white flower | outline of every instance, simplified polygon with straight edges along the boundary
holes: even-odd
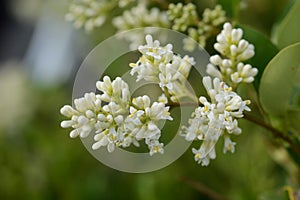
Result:
[[[201,96],[199,99],[200,103],[204,105],[196,108],[189,122],[189,127],[183,127],[184,134],[183,135],[187,141],[199,140],[203,140],[199,150],[193,149],[193,153],[195,154],[195,160],[205,166],[209,164],[209,160],[215,158],[215,153],[214,146],[221,136],[225,136],[224,150],[224,154],[227,150],[233,153],[235,143],[228,139],[230,134],[234,134],[237,135],[241,133],[241,129],[239,128],[237,119],[243,117],[243,111],[250,111],[250,108],[246,105],[250,104],[250,100],[243,101],[239,95],[232,91],[232,88],[228,86],[217,78],[212,79],[208,76],[203,78],[203,84],[210,98],[209,102],[206,97]]]
[[[227,153],[225,152],[230,151],[232,153],[234,153],[235,149],[235,147],[236,143],[231,141],[230,137],[228,136],[224,136],[224,144],[223,153]]]
[[[249,64],[244,65],[243,63],[238,63],[237,67],[237,71],[235,73],[231,74],[231,78],[232,82],[237,83],[243,82],[248,83],[250,83],[254,81],[254,77],[256,76],[258,72],[257,68],[254,68]]]
[[[222,79],[222,73],[224,76],[231,75],[233,71],[233,64],[231,60],[229,59],[223,59],[218,55],[214,55],[210,57],[210,62],[207,66],[207,73],[214,77],[218,77],[218,78]],[[220,72],[216,67],[214,66],[219,66],[220,70]]]
[[[203,140],[205,137],[205,133],[207,132],[208,128],[208,123],[209,121],[205,114],[207,108],[205,107],[199,107],[197,108],[196,108],[192,115],[192,117],[188,122],[190,126],[184,128],[186,134],[182,134],[184,135],[186,140],[188,141],[199,140]],[[208,106],[210,106],[209,104]]]
[[[161,135],[161,131],[158,126],[158,122],[162,120],[172,120],[169,111],[168,113],[169,107],[165,107],[165,103],[159,103],[155,102],[150,106],[150,98],[145,95],[144,96],[135,98],[132,102],[134,104],[130,108],[130,114],[125,121],[124,128],[127,133],[131,138],[135,138],[137,142],[144,139],[150,150],[150,155],[158,152],[163,153],[163,144],[158,141]],[[127,143],[135,142],[128,139]],[[127,145],[129,144],[124,144]]]
[[[119,144],[124,137],[124,133],[123,129],[124,119],[127,115],[130,102],[130,92],[127,84],[121,78],[117,77],[115,80],[111,81],[109,77],[105,76],[102,81],[96,82],[96,86],[103,94],[87,93],[81,98],[75,99],[74,101],[75,109],[68,105],[61,108],[61,114],[62,114],[70,119],[66,120],[61,123],[62,128],[68,128],[70,127],[74,129],[70,133],[70,137],[74,138],[78,136],[82,137],[86,137],[94,130],[96,134],[94,137],[95,142],[92,147],[94,150],[99,148],[102,146],[107,146],[108,151],[111,152],[115,149],[115,146]]]
[[[250,64],[246,64],[242,63],[254,56],[254,46],[247,41],[242,39],[243,33],[242,29],[233,29],[230,23],[225,23],[221,32],[217,37],[217,43],[214,44],[214,48],[223,56],[218,55],[214,55],[210,57],[210,62],[207,66],[207,73],[212,76],[218,78],[222,80],[226,80],[231,81],[232,85],[236,85],[242,82],[249,83],[253,82],[255,77],[259,71],[255,68],[253,68]],[[229,81],[228,84],[231,85]]]
[[[74,24],[75,28],[79,28],[84,27],[84,29],[88,32],[90,32],[99,27],[102,26],[106,19],[106,16],[109,11],[115,7],[116,3],[115,1],[110,1],[112,2],[107,1],[85,0],[78,0],[71,3],[69,8],[69,12],[65,15],[65,19],[68,21],[72,21]]]
[[[195,5],[193,3],[189,3],[185,5],[181,3],[175,4],[169,4],[169,8],[167,12],[168,16],[170,20],[173,24],[172,29],[183,32],[188,32],[189,38],[183,39],[183,48],[188,51],[193,51],[198,45],[193,40],[199,43],[200,47],[205,47],[207,39],[214,35],[215,30],[222,24],[224,23],[226,19],[225,12],[220,5],[216,5],[216,7],[212,9],[206,8],[202,15],[202,21],[197,14],[197,10]]]
[[[163,120],[172,120],[172,116],[171,118],[169,111],[169,107],[165,107],[165,104],[156,102],[154,102],[151,106],[150,108],[145,108],[145,112],[148,117],[152,120],[154,121]]]
[[[112,81],[110,79],[108,76],[104,76],[103,81],[98,81],[96,84],[97,89],[103,93],[99,95],[100,99],[108,103],[102,107],[102,112],[97,115],[97,122],[94,126],[97,134],[94,137],[95,142],[92,147],[95,150],[103,146],[107,147],[108,152],[114,151],[116,145],[117,146],[123,145],[123,141],[125,137],[124,125],[125,121],[124,119],[127,115],[130,102],[130,93],[128,85],[119,77]]]
[[[201,147],[197,150],[194,148],[193,147],[192,151],[195,155],[194,156],[195,161],[203,166],[208,166],[210,162],[210,159],[214,159],[216,158],[216,154],[214,146],[210,148],[206,148],[208,143],[206,142],[208,141],[204,141]],[[210,151],[207,151],[208,150]]]
[[[150,150],[149,155],[150,153],[150,157],[151,156],[156,153],[159,153],[163,154],[164,152],[163,145],[164,147],[163,143],[159,143],[158,140],[154,139],[148,139],[147,137],[146,141],[146,145],[147,144]]]
[[[164,95],[166,94],[162,94],[162,95],[158,97],[158,102],[160,103],[167,104],[168,102],[168,100],[166,96]]]
[[[166,13],[161,11],[157,8],[153,7],[153,8],[149,10],[147,9],[145,4],[140,2],[137,6],[123,12],[122,16],[116,17],[114,18],[112,22],[115,27],[120,31],[129,30],[134,28],[138,28],[150,26],[164,27],[168,27],[169,25],[169,21],[168,21]]]
[[[212,9],[206,8],[203,13],[202,18],[204,19],[202,19],[204,23],[213,25],[214,26],[218,26],[225,22],[226,19],[225,12],[222,8],[221,5],[216,5],[214,9]]]
[[[209,63],[207,66],[206,72],[213,77],[218,77],[216,78],[222,79],[222,75],[220,71],[213,65]]]
[[[184,87],[191,68],[195,63],[194,59],[191,57],[185,56],[182,58],[179,56],[174,55],[172,59],[172,62],[165,65],[166,64],[160,64],[159,67],[159,85],[162,89],[167,88],[169,93],[173,96],[179,99],[186,89]]]
[[[92,145],[92,149],[95,150],[101,147],[102,146],[107,146],[108,153],[109,152],[113,152],[115,148],[115,145],[118,141],[119,133],[117,133],[115,129],[112,127],[109,129],[104,129],[106,130],[94,136],[94,140],[97,141]]]
[[[74,138],[78,136],[82,137],[83,138],[88,136],[93,129],[96,122],[97,111],[98,112],[99,112],[101,108],[101,103],[100,96],[98,95],[94,95],[96,94],[92,92],[90,93],[86,93],[83,98],[76,99],[74,100],[75,108],[75,109],[68,105],[62,107],[60,111],[62,115],[66,116],[67,117],[71,119],[69,120],[62,121],[61,125],[63,128],[67,128],[71,127],[75,130],[70,131],[70,137]]]
[[[243,45],[241,47],[239,44],[242,37],[243,33],[242,29],[238,28],[239,29],[233,29],[231,24],[227,22],[223,25],[223,29],[219,35],[217,37],[217,43],[214,44],[214,48],[223,55],[226,56],[230,55],[235,56],[239,53],[244,53],[244,51],[249,53],[251,52],[253,57],[254,53],[254,46],[247,43],[242,42]]]
[[[93,136],[95,142],[92,146],[93,151],[103,146],[107,147],[108,152],[113,152],[115,148],[120,146],[124,147],[128,147],[132,144],[139,147],[139,141],[143,139],[148,146],[150,155],[157,153],[163,153],[163,143],[158,142],[162,133],[157,124],[162,120],[172,120],[169,111],[169,107],[166,107],[164,102],[153,102],[152,105],[150,99],[147,95],[131,99],[130,98],[130,92],[127,83],[118,77],[113,81],[109,77],[105,76],[102,81],[96,82],[96,87],[100,90],[101,94],[87,93],[81,98],[74,100],[75,108],[68,105],[63,106],[61,109],[61,113],[70,119],[62,122],[61,125],[64,128],[74,128],[69,135],[73,138],[78,136],[83,137],[87,137],[94,129],[95,135]]]
[[[190,52],[195,51],[193,50],[197,47],[197,43],[194,38],[192,38],[190,34],[188,35],[191,37],[184,38],[183,41],[183,49]],[[200,41],[199,43],[201,44]],[[203,46],[205,46],[204,44]]]
[[[146,39],[147,44],[139,46],[138,49],[142,54],[142,57],[136,62],[138,63],[130,63],[131,68],[132,66],[131,75],[133,75],[137,72],[137,81],[144,79],[144,80],[158,82],[159,66],[164,64],[165,65],[169,63],[173,57],[172,46],[173,45],[169,44],[165,46],[160,46],[160,42],[157,40],[153,41],[152,36],[147,34]]]
[[[112,23],[119,32],[123,31],[119,38],[123,38],[130,43],[130,49],[135,50],[142,43],[144,38],[146,34],[149,34],[153,32],[153,29],[147,29],[147,27],[157,27],[168,28],[170,25],[166,12],[162,11],[155,7],[150,8],[149,10],[144,2],[139,2],[137,6],[133,7],[129,10],[125,10],[122,14],[123,15],[113,18]],[[144,31],[136,30],[138,31],[131,31],[137,28],[141,28],[145,27]],[[126,34],[125,30],[131,30],[129,34]],[[124,1],[134,1],[132,0],[121,0]]]
[[[183,4],[181,3],[176,4],[178,5],[172,4],[169,5],[168,16],[170,20],[173,20],[174,24],[172,27],[174,30],[183,32],[186,31],[189,26],[196,25],[197,21],[198,21],[198,17],[195,4],[189,3],[188,4],[183,6]]]
[[[120,77],[118,77],[113,81],[112,82],[108,76],[103,77],[103,81],[97,81],[96,85],[97,89],[101,91],[103,94],[100,95],[101,100],[108,102],[117,102],[121,105],[119,106],[125,106],[129,104],[130,100],[130,93],[129,88],[127,83],[123,81]]]
[[[159,41],[153,40],[151,35],[147,35],[146,40],[147,44],[145,45],[139,46],[138,50],[142,53],[142,57],[135,63],[131,63],[130,65],[132,68],[131,75],[137,74],[137,82],[143,79],[147,81],[152,81],[158,84],[165,93],[167,89],[168,95],[171,95],[171,100],[176,102],[180,98],[186,95],[187,91],[188,91],[185,84],[190,72],[192,65],[196,65],[195,64],[194,58],[187,56],[182,57],[173,53],[171,44],[167,44],[166,46],[161,46]]]

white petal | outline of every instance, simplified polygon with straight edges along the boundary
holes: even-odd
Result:
[[[114,151],[115,150],[115,146],[114,143],[109,143],[107,147],[108,152],[110,153]]]
[[[60,110],[60,113],[65,116],[68,117],[70,117],[75,114],[76,111],[70,106],[68,105],[63,106]]]
[[[92,149],[95,150],[99,149],[101,146],[102,146],[100,141],[98,142],[97,142],[92,145]]]
[[[74,131],[73,129],[70,133],[70,137],[73,138],[77,137],[79,134],[79,132],[76,128]]]
[[[66,120],[61,122],[61,127],[63,128],[67,128],[72,127],[73,124],[74,126],[74,121],[70,120]]]

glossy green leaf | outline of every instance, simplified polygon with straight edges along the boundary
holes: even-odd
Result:
[[[270,62],[267,66],[265,70],[261,79],[259,90],[260,97],[260,101],[263,108],[268,114],[279,116],[283,116],[291,106],[297,107],[293,100],[295,99],[295,94],[299,94],[298,90],[300,82],[300,43],[297,43],[286,48],[280,51]]]
[[[300,42],[300,28],[299,24],[300,18],[300,1],[296,1],[285,17],[283,19],[278,25],[274,32],[273,36],[273,40],[274,42],[280,49],[292,44],[299,42]]]
[[[244,33],[243,38],[244,38],[255,46],[255,56],[248,61],[251,65],[257,68],[258,68],[259,72],[255,79],[254,85],[256,89],[258,89],[260,80],[263,72],[265,68],[269,62],[279,51],[276,47],[270,40],[269,38],[262,33],[256,30],[245,25],[237,25],[237,27],[242,28]]]
[[[240,2],[240,0],[217,0],[217,4],[221,5],[224,11],[225,9],[226,13],[226,16],[233,18],[237,18],[239,10]]]

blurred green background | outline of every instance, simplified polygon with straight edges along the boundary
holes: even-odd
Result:
[[[287,199],[287,195],[283,188],[286,184],[298,186],[295,174],[299,173],[299,169],[285,157],[286,152],[275,145],[268,132],[246,121],[240,120],[243,134],[233,139],[237,142],[236,153],[223,155],[221,151],[223,141],[219,142],[217,149],[217,159],[212,161],[208,167],[202,167],[194,162],[192,152],[188,151],[178,160],[167,167],[158,171],[144,174],[131,174],[119,172],[104,165],[92,157],[84,147],[79,139],[69,139],[68,130],[60,129],[60,123],[63,119],[58,110],[65,104],[71,104],[72,86],[76,72],[83,59],[98,42],[113,34],[115,30],[107,23],[93,34],[86,34],[82,31],[77,31],[68,23],[64,22],[64,14],[67,9],[67,1],[51,0],[1,0],[0,34],[0,98],[0,199],[141,199],[145,200],[164,199],[273,199]],[[242,9],[240,13],[240,21],[253,27],[265,34],[269,35],[274,24],[289,5],[289,0],[248,0],[242,2]],[[207,6],[214,5],[214,1],[206,0],[197,4],[201,11]],[[163,133],[172,135],[172,127]],[[112,73],[121,66],[112,66]]]

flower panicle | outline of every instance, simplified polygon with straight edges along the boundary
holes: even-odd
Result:
[[[259,73],[257,68],[253,67],[249,64],[245,64],[244,62],[253,57],[255,53],[254,49],[254,45],[249,43],[246,39],[242,39],[243,35],[243,30],[239,28],[233,28],[229,22],[225,23],[221,32],[217,37],[217,41],[214,45],[215,50],[221,54],[219,55],[217,54],[210,57],[210,62],[207,66],[207,72],[210,76],[218,78],[225,81],[230,85],[235,87],[242,82],[246,83],[250,83],[254,81],[254,77]]]
[[[84,138],[88,136],[93,132],[95,133],[93,136],[95,142],[92,146],[92,150],[96,150],[103,146],[107,147],[108,152],[113,152],[117,146],[128,147],[132,144],[139,147],[139,141],[144,140],[148,146],[150,151],[150,155],[157,153],[163,153],[163,143],[159,142],[161,131],[158,126],[159,121],[164,120],[172,120],[169,111],[169,107],[166,107],[164,103],[158,102],[154,102],[151,104],[150,98],[146,95],[131,99],[129,88],[126,82],[119,77],[112,81],[108,76],[104,76],[103,81],[99,81],[95,84],[97,88],[102,94],[96,94],[93,92],[87,93],[82,97],[74,100],[74,107],[66,105],[61,108],[60,113],[70,119],[61,122],[61,126],[64,128],[74,128],[70,133],[70,137],[74,138],[78,136]]]
[[[68,21],[73,22],[74,27],[78,29],[80,28],[84,28],[87,33],[91,32],[100,27],[104,24],[108,17],[110,12],[114,9],[119,8],[123,9],[125,7],[137,0],[74,0],[70,3],[68,12],[65,16],[65,20]]]
[[[190,72],[192,66],[195,65],[195,61],[193,57],[176,55],[173,51],[173,47],[170,43],[162,47],[158,40],[153,40],[152,35],[146,35],[146,44],[138,47],[139,51],[142,55],[136,63],[130,63],[131,71],[131,75],[137,74],[137,81],[144,80],[153,82],[158,84],[162,91],[167,93],[167,95],[170,95],[170,101],[177,102],[179,98],[188,95],[184,92],[188,91],[185,85]]]
[[[204,48],[206,45],[206,41],[215,34],[216,30],[218,30],[219,26],[223,24],[226,20],[226,14],[221,5],[216,5],[213,9],[207,8],[204,11],[201,17],[197,14],[196,6],[192,2],[185,5],[180,3],[176,4],[170,4],[167,12],[169,20],[172,22],[172,29],[178,31],[186,33],[190,36],[183,40],[184,48],[189,51],[193,51],[196,47],[198,42],[200,46]]]
[[[170,27],[170,23],[168,19],[167,15],[165,11],[161,11],[159,8],[155,7],[150,8],[143,2],[139,2],[138,4],[123,12],[122,15],[114,17],[112,20],[112,24],[117,30],[117,32],[123,32],[117,37],[121,38],[130,43],[129,48],[132,50],[136,50],[139,45],[143,43],[144,38],[147,33],[154,33],[153,29],[149,29],[146,27],[155,27],[168,28]],[[146,28],[142,30],[137,30],[136,28]],[[127,30],[132,30],[128,33],[126,33]]]
[[[195,155],[195,161],[204,166],[208,165],[211,159],[216,158],[215,148],[214,146],[222,136],[224,139],[224,145],[223,152],[226,153],[227,151],[234,152],[236,143],[231,141],[230,135],[238,135],[242,133],[241,129],[238,125],[238,119],[243,117],[244,111],[250,111],[249,105],[251,101],[247,100],[243,100],[238,94],[233,91],[231,87],[227,86],[226,83],[217,78],[212,79],[211,77],[207,76],[203,78],[203,84],[210,98],[210,102],[206,97],[200,95],[199,101],[203,105],[196,108],[189,121],[188,127],[183,127],[183,135],[187,141],[195,141],[199,140],[203,142],[198,150],[194,148],[192,151]]]
[[[128,84],[119,77],[113,80],[106,76],[102,80],[97,82],[96,86],[101,94],[87,93],[82,97],[74,100],[74,107],[67,105],[61,109],[61,113],[69,119],[61,123],[62,128],[74,128],[70,133],[70,137],[86,137],[94,131],[94,143],[91,148],[95,150],[105,145],[110,153],[117,147],[127,148],[132,145],[139,146],[139,141],[144,140],[149,149],[149,155],[164,152],[164,144],[160,141],[161,131],[158,125],[161,120],[173,120],[170,114],[168,105],[179,102],[181,97],[191,97],[191,93],[189,93],[186,84],[191,68],[195,63],[194,58],[187,55],[183,57],[173,52],[173,47],[170,43],[164,46],[150,35],[145,35],[146,44],[138,46],[138,51],[142,54],[136,63],[130,63],[132,77],[137,73],[137,81],[143,80],[155,83],[161,88],[162,93],[157,102],[151,103],[150,97],[146,95],[132,98]],[[238,124],[238,119],[243,118],[245,111],[251,111],[249,107],[250,100],[244,100],[234,91],[238,83],[242,82],[251,83],[257,73],[257,69],[243,62],[254,56],[254,46],[242,38],[243,34],[242,29],[233,29],[230,23],[225,23],[221,32],[217,37],[217,43],[213,46],[221,54],[210,56],[210,62],[207,66],[207,71],[210,76],[203,77],[202,82],[209,96],[201,96],[197,99],[199,105],[192,114],[187,126],[182,126],[182,134],[187,141],[202,141],[200,147],[192,149],[195,161],[204,166],[209,165],[210,161],[216,158],[215,145],[222,137],[224,141],[223,152],[234,152],[236,143],[231,140],[231,135],[239,135],[242,131]],[[195,96],[192,94],[193,101]]]

